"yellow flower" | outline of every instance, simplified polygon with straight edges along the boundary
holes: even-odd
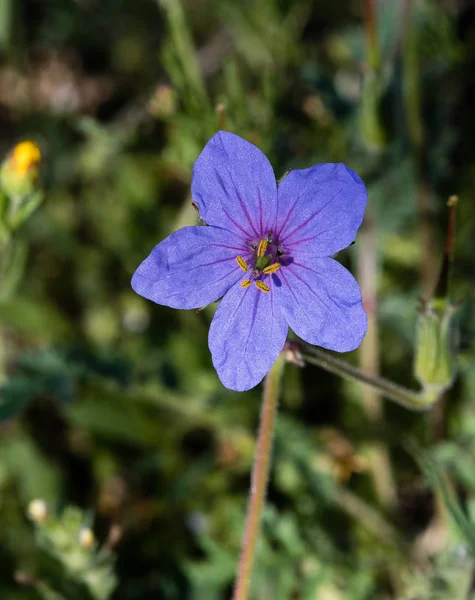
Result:
[[[30,169],[38,166],[42,157],[39,146],[34,141],[27,140],[17,144],[13,150],[10,157],[11,165],[17,175],[25,175]]]
[[[26,140],[17,144],[11,151],[0,166],[0,185],[7,197],[21,199],[38,189],[40,166],[42,155],[39,147],[34,141]]]

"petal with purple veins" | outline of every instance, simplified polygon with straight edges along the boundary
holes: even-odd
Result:
[[[232,285],[242,277],[243,273],[236,262],[236,256],[245,254],[248,250],[240,239],[228,231],[214,227],[186,227],[175,232],[154,248],[151,253],[139,266],[132,279],[132,288],[140,295],[159,304],[181,309],[191,309],[203,307],[215,301],[224,295]]]
[[[286,267],[281,269],[278,274],[282,284],[274,289],[280,304],[282,312],[292,330],[300,337],[309,343],[340,352],[352,351],[359,346],[367,331],[367,318],[362,305],[360,288],[353,276],[342,265],[330,258],[310,259],[306,257],[299,257]]]
[[[199,208],[201,217],[206,223],[227,229],[247,239],[260,237],[266,235],[275,220],[277,205],[277,190],[274,172],[267,158],[257,147],[236,135],[226,132],[218,132],[209,141],[196,161],[193,169],[192,188],[192,195]]]
[[[272,290],[268,293],[260,291],[253,285],[245,289],[236,284],[226,295],[220,303],[217,309],[209,331],[209,345],[212,355],[213,364],[222,382],[227,388],[237,391],[245,391],[257,385],[269,371],[284,346],[288,330],[287,324],[275,305],[275,297]]]
[[[302,255],[318,257],[329,256],[347,247],[354,241],[356,233],[362,222],[367,200],[367,192],[363,182],[356,173],[341,163],[328,163],[314,166],[308,169],[291,171],[280,184],[278,191],[278,215],[276,221],[276,232],[283,247],[293,256]]]

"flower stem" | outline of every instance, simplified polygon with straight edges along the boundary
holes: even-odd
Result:
[[[7,231],[1,229],[1,221],[0,223],[0,286],[3,291],[6,287],[5,265],[8,246],[8,235]],[[7,359],[6,354],[6,342],[3,324],[0,321],[0,386],[3,384],[6,378],[6,363]],[[0,303],[2,300],[3,293],[0,292]]]
[[[381,395],[409,409],[422,411],[430,408],[441,396],[447,387],[444,386],[427,386],[420,391],[411,390],[396,384],[384,378],[369,374],[340,359],[336,358],[324,350],[317,347],[309,346],[305,344],[301,344],[300,349],[301,356],[304,361],[318,366],[349,381],[355,381],[370,386],[379,391]]]
[[[281,376],[286,361],[283,352],[277,360],[265,379],[258,440],[251,481],[251,487],[242,548],[234,592],[233,600],[248,600],[254,560],[260,527],[261,517],[265,502],[271,459],[272,441],[277,410]]]
[[[0,323],[0,386],[5,382],[6,376],[6,345],[3,333],[3,329]]]
[[[367,42],[367,49],[368,65],[372,71],[377,71],[380,67],[380,55],[377,31],[375,8],[374,0],[366,0],[365,5],[365,18]]]

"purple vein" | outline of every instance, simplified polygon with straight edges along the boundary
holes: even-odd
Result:
[[[290,209],[288,210],[287,215],[277,235],[278,235],[279,238],[283,230],[287,224],[289,220],[296,205],[302,197],[302,196],[306,194],[311,186],[311,185],[315,185],[315,183],[319,183],[318,180],[317,182],[313,182],[306,187],[303,191],[299,193],[295,201]]]
[[[207,283],[200,288],[201,291],[213,285],[218,283],[224,279],[231,276],[234,272],[238,270],[240,268],[236,267],[238,268],[232,270],[232,271],[226,273],[221,277],[212,281],[207,282]],[[183,290],[179,290],[175,292],[172,292],[174,293],[168,295],[167,298],[172,298],[178,295],[179,295],[183,294]],[[230,284],[229,289],[235,284]]]
[[[259,234],[255,228],[253,224],[249,214],[246,206],[243,200],[235,183],[231,172],[227,166],[226,168],[229,176],[234,188],[235,193],[240,204],[243,212],[250,226],[256,235],[259,236]]]
[[[334,311],[311,286],[289,267],[289,270],[297,280],[308,288],[310,292],[318,298],[318,299],[336,319],[337,321],[341,321],[341,317],[338,316]],[[297,302],[297,303],[302,309],[307,316],[307,312],[303,309],[291,287],[288,286]]]
[[[260,223],[261,233],[262,234],[264,235],[263,220],[263,214],[262,197],[260,191],[261,190],[258,190],[259,206],[259,219]]]
[[[237,228],[247,237],[249,237],[249,235],[242,226],[235,221],[234,220],[225,209],[221,203],[222,208],[224,213],[227,217],[233,224],[236,228]]]
[[[303,223],[301,223],[285,236],[281,241],[284,244],[285,240],[294,235],[312,220],[316,217],[330,204],[338,197],[343,190],[341,188],[332,198],[315,212],[310,215]]]

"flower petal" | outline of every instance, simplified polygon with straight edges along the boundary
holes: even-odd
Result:
[[[237,391],[247,390],[257,385],[269,371],[284,346],[288,330],[287,323],[275,306],[275,297],[272,290],[268,293],[262,292],[254,286],[244,289],[236,284],[226,295],[220,303],[217,309],[209,331],[209,347],[212,354],[213,364],[222,382],[227,388]]]
[[[341,264],[330,258],[311,259],[306,257],[299,257],[277,273],[282,283],[280,287],[273,287],[281,305],[281,309],[291,329],[300,337],[309,343],[340,352],[352,351],[359,346],[367,330],[367,318],[362,305],[359,285],[350,273]]]
[[[201,216],[206,223],[227,229],[247,238],[265,236],[274,222],[277,208],[277,188],[274,172],[267,158],[257,147],[234,134],[220,131],[211,138],[198,158],[193,168],[192,197],[199,207]]]
[[[240,239],[229,232],[220,228],[199,226],[200,227],[186,227],[175,232],[154,248],[151,253],[139,266],[132,279],[132,287],[138,294],[157,303],[175,308],[186,309],[200,308],[213,302],[225,294],[230,287],[243,275],[236,262],[236,256],[248,251]]]
[[[276,225],[279,241],[291,255],[302,254],[318,257],[329,256],[345,248],[353,242],[363,219],[367,198],[366,186],[356,173],[341,163],[329,163],[314,166],[308,169],[291,171],[284,179],[278,188],[278,213]]]

